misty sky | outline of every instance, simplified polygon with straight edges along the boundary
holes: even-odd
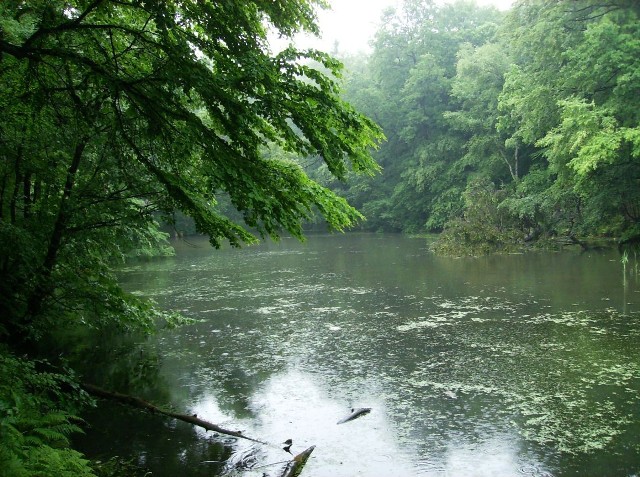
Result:
[[[312,38],[297,39],[296,43],[301,47],[312,47],[327,51],[331,51],[337,40],[340,52],[355,53],[359,51],[368,51],[368,43],[376,30],[383,10],[388,7],[399,4],[401,0],[330,0],[333,10],[319,11],[319,21],[323,34],[322,39]],[[501,9],[508,9],[514,0],[475,0],[478,5],[493,5]]]

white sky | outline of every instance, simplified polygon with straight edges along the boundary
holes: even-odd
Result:
[[[337,40],[340,53],[356,53],[360,51],[369,51],[368,42],[372,39],[380,20],[382,12],[388,7],[400,4],[400,0],[330,0],[333,9],[319,12],[319,23],[322,33],[321,39],[310,36],[296,39],[296,44],[300,47],[311,47],[330,52]],[[476,0],[477,5],[493,5],[500,9],[508,9],[514,0]],[[448,4],[451,0],[440,0]]]

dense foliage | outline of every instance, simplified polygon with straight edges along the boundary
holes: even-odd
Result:
[[[334,176],[342,179],[349,171],[371,173],[377,169],[369,150],[383,136],[377,126],[339,98],[340,63],[323,52],[288,49],[274,54],[267,41],[270,29],[288,37],[301,30],[317,32],[315,8],[324,5],[321,0],[244,2],[67,0],[8,1],[0,2],[0,276],[0,341],[11,345],[1,350],[0,447],[3,451],[1,467],[16,475],[50,475],[40,472],[40,458],[50,462],[53,475],[83,475],[89,472],[86,462],[65,448],[73,409],[61,399],[64,390],[26,359],[38,356],[44,342],[80,326],[92,328],[150,329],[156,322],[174,319],[149,303],[122,292],[112,272],[113,264],[132,254],[147,254],[161,249],[165,236],[157,231],[158,213],[171,217],[178,210],[193,219],[198,231],[209,235],[212,245],[251,243],[259,236],[277,237],[284,230],[301,238],[303,221],[317,211],[338,231],[362,218],[345,200],[310,179],[292,157],[319,156]],[[231,220],[218,206],[221,200],[240,212],[240,221]],[[50,403],[39,400],[41,386],[47,386]],[[70,462],[74,468],[54,467],[57,460]]]
[[[640,229],[640,130],[638,120],[640,84],[640,28],[638,3],[629,0],[515,1],[512,10],[501,12],[462,1],[446,6],[431,0],[404,0],[398,8],[387,10],[369,55],[345,59],[350,71],[346,98],[382,126],[388,139],[376,156],[385,173],[372,179],[355,178],[343,193],[369,218],[364,226],[374,230],[401,230],[407,232],[435,232],[465,226],[471,244],[482,241],[486,231],[469,222],[468,198],[481,183],[497,202],[490,222],[508,223],[488,249],[497,250],[510,242],[563,236],[569,239],[594,235],[607,235],[626,240],[637,239]],[[462,235],[450,231],[441,238],[457,241]]]
[[[0,477],[18,477],[35,475],[56,477],[63,476],[86,476],[93,475],[89,462],[79,453],[68,447],[70,434],[80,431],[77,420],[69,411],[78,408],[86,399],[70,378],[68,373],[62,374],[37,368],[49,367],[47,362],[31,362],[10,356],[5,349],[1,349],[0,356],[0,438]]]

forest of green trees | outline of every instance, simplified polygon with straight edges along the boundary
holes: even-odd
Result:
[[[630,242],[640,237],[640,108],[640,6],[633,0],[516,1],[509,13],[475,6],[471,1],[444,5],[428,0],[404,0],[397,9],[385,12],[371,54],[337,59],[326,53],[288,48],[276,54],[268,47],[269,27],[287,38],[302,30],[317,32],[315,9],[324,2],[311,0],[229,2],[110,0],[5,0],[0,7],[0,476],[94,475],[96,467],[69,446],[69,436],[82,425],[75,416],[90,401],[68,361],[68,336],[81,336],[80,330],[146,330],[181,319],[121,290],[113,270],[129,256],[157,252],[165,241],[157,223],[184,214],[217,246],[226,241],[236,245],[288,233],[301,238],[305,222],[320,214],[332,229],[343,230],[367,218],[362,227],[375,231],[442,232],[441,251],[455,253],[458,243],[489,251],[543,238],[606,236]]]
[[[333,229],[344,229],[362,216],[332,191],[310,180],[296,161],[267,153],[279,148],[293,157],[319,155],[336,178],[351,172],[373,172],[378,169],[369,152],[383,135],[377,126],[338,97],[339,62],[324,53],[289,48],[272,55],[267,38],[271,28],[288,37],[301,30],[316,32],[316,1],[197,2],[193,1],[11,0],[0,2],[0,279],[0,476],[76,476],[93,474],[92,464],[68,447],[70,433],[80,430],[76,412],[89,401],[67,359],[75,351],[69,337],[82,335],[82,330],[146,330],[179,319],[122,290],[113,271],[128,256],[160,248],[165,236],[158,232],[157,215],[169,217],[177,210],[192,218],[198,231],[209,236],[212,245],[252,243],[260,236],[277,237],[283,230],[301,238],[303,221],[319,210]],[[232,204],[242,215],[243,223],[236,223],[219,210],[219,199]],[[324,73],[307,65],[311,61],[322,66]]]
[[[356,177],[347,184],[331,183],[367,217],[365,229],[414,233],[446,231],[440,242],[445,251],[462,243],[485,252],[528,240],[557,237],[578,241],[583,237],[603,236],[632,241],[640,235],[640,137],[638,100],[640,96],[640,4],[632,1],[517,1],[508,12],[475,6],[473,1],[442,5],[428,0],[406,0],[396,9],[388,10],[375,37],[371,54],[343,58],[349,72],[344,98],[383,127],[387,140],[374,156],[385,171],[373,179]]]

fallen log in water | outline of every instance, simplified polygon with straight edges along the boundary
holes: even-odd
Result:
[[[157,413],[198,426],[206,430],[236,437],[271,446],[273,445],[263,441],[243,435],[241,431],[234,431],[226,429],[205,420],[199,418],[195,415],[188,415],[165,410],[137,397],[105,390],[93,385],[85,383],[82,387],[86,392],[94,396],[113,400],[135,407],[145,409],[153,413]]]
[[[351,413],[336,423],[339,424],[345,423],[352,420],[369,413],[371,410],[371,408],[358,408],[354,409],[351,409]]]
[[[282,473],[281,477],[294,477],[299,476],[301,472],[309,457],[315,448],[315,446],[311,446],[304,451],[296,455],[287,465]]]
[[[221,427],[205,420],[199,418],[195,415],[188,415],[162,409],[149,402],[137,397],[124,394],[103,389],[88,383],[83,383],[82,387],[86,392],[96,397],[104,398],[114,400],[131,406],[136,407],[177,419],[203,428],[207,431],[211,431],[248,440],[273,447],[279,447],[264,441],[243,435],[241,431],[232,431]],[[295,477],[299,476],[310,455],[316,446],[312,446],[304,451],[296,455],[286,466],[281,477]],[[369,412],[368,408],[366,411],[359,410],[360,414]],[[289,444],[285,449],[288,452]],[[290,444],[290,439],[286,442]]]

